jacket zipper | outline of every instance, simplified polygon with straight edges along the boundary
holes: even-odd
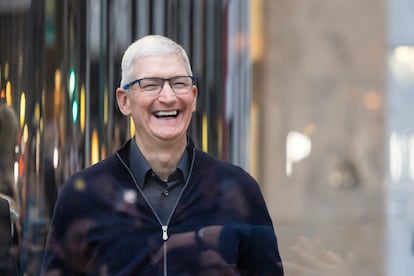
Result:
[[[127,170],[132,178],[135,185],[149,207],[155,216],[161,227],[161,232],[163,241],[164,261],[163,265],[164,269],[164,276],[168,276],[167,269],[167,245],[166,241],[169,239],[168,232],[168,228],[169,224],[183,193],[189,182],[190,176],[191,178],[194,163],[195,159],[195,148],[193,148],[192,159],[189,172],[187,179],[177,199],[169,216],[165,225],[164,225],[159,216],[147,198],[138,184],[132,172],[129,167],[128,167],[120,156],[118,152],[116,152],[117,157],[123,165]]]

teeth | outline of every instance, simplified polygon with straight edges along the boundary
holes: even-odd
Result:
[[[176,116],[177,114],[177,110],[173,110],[175,111],[159,111],[155,113],[155,115],[160,117],[163,116]]]

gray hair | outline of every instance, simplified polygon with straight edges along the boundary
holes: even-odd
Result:
[[[135,62],[140,59],[145,57],[152,56],[172,56],[177,55],[181,57],[185,63],[187,68],[186,69],[189,75],[192,75],[192,71],[188,56],[186,52],[183,47],[174,41],[166,37],[159,35],[149,35],[139,39],[133,43],[128,47],[124,53],[122,60],[121,67],[122,73],[122,77],[120,85],[121,87],[131,81],[132,81],[136,73],[137,68],[134,67]]]

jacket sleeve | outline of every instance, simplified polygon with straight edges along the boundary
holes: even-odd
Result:
[[[228,224],[224,225],[219,238],[219,252],[224,259],[230,264],[234,264],[242,270],[255,275],[283,275],[283,269],[280,254],[279,255],[277,240],[270,215],[267,208],[263,195],[257,182],[246,172],[242,170],[236,170],[233,175],[234,182],[226,181],[228,199],[222,204],[229,204],[232,206],[238,206],[239,213],[243,219],[238,223]]]
[[[105,209],[103,202],[96,194],[91,192],[84,178],[78,176],[70,179],[63,184],[58,196],[48,234],[44,256],[41,270],[43,276],[51,271],[55,272],[59,271],[63,276],[66,273],[84,273],[90,259],[88,239],[88,233],[96,224],[96,219],[101,211]]]
[[[220,235],[219,251],[223,258],[229,263],[236,263],[243,271],[252,272],[256,275],[283,275],[283,268],[278,249],[276,237],[274,233],[273,227],[269,226],[247,225],[227,225],[229,226],[224,226]]]

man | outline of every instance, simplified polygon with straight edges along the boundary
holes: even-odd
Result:
[[[215,158],[197,149],[186,133],[196,107],[197,89],[186,52],[180,45],[163,36],[152,35],[139,39],[128,48],[123,56],[121,85],[116,92],[117,101],[122,114],[132,117],[135,125],[135,136],[114,154],[103,161],[72,176],[61,188],[54,213],[42,272],[65,273],[66,268],[58,257],[69,234],[69,225],[80,219],[89,219],[87,241],[82,254],[78,253],[80,260],[88,259],[87,264],[71,273],[102,275],[284,275],[272,224],[263,197],[255,180],[240,168]]]

